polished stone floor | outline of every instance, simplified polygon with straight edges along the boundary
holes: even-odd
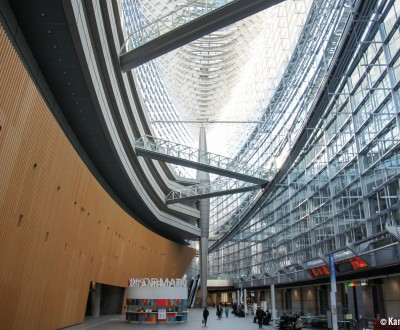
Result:
[[[258,325],[253,323],[253,317],[249,316],[242,318],[236,317],[230,313],[228,318],[224,317],[218,321],[215,308],[209,308],[210,313],[206,327],[201,323],[202,317],[202,309],[198,308],[189,310],[188,320],[186,323],[168,324],[154,324],[128,323],[125,319],[125,315],[108,315],[95,318],[92,317],[86,318],[84,323],[79,325],[69,327],[63,329],[70,330],[84,330],[88,329],[93,330],[121,330],[125,329],[140,330],[153,330],[176,329],[183,330],[204,329],[237,330],[259,329]],[[271,330],[276,328],[270,325],[271,326],[263,326],[263,329]]]

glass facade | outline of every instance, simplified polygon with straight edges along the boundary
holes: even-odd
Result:
[[[288,1],[272,8],[265,17],[251,18],[240,25],[231,26],[135,69],[145,111],[156,137],[196,147],[196,138],[190,125],[186,121],[233,117],[241,113],[239,120],[247,125],[207,126],[208,151],[232,158],[239,163],[255,164],[271,182],[260,190],[214,198],[211,202],[208,278],[267,278],[276,272],[306,270],[318,265],[318,260],[331,253],[352,256],[368,251],[377,250],[393,245],[397,240],[386,228],[400,225],[399,210],[399,111],[400,41],[399,22],[400,6],[396,1],[318,0]],[[176,2],[160,1],[124,1],[125,25],[129,34],[143,24],[162,17],[160,13],[176,10]],[[182,175],[195,175],[177,165],[176,169]],[[251,42],[251,27],[256,25],[255,42]],[[218,176],[214,182],[223,180]]]
[[[157,137],[196,147],[200,124],[206,125],[207,133],[208,151],[233,158],[238,152],[256,126],[263,118],[266,107],[275,91],[292,54],[309,11],[312,1],[308,0],[295,1],[291,0],[282,3],[197,40],[141,66],[134,70],[145,102],[145,109]],[[138,1],[126,1],[122,2],[124,10],[124,25],[128,35],[150,22],[162,18],[161,12],[167,13],[185,5],[191,8],[192,1],[175,2],[170,0]],[[225,1],[195,1],[196,6],[191,9],[197,12],[200,7],[208,8],[222,5]],[[188,131],[192,139],[185,137]]]
[[[399,4],[393,1],[379,2],[380,12],[373,12],[361,22],[354,22],[350,24],[366,24],[355,37],[354,47],[341,54],[348,56],[341,80],[336,84],[336,88],[328,92],[327,102],[320,108],[320,118],[313,127],[306,127],[308,139],[297,156],[293,156],[290,142],[281,148],[287,158],[293,157],[287,170],[260,207],[251,218],[241,224],[240,230],[210,255],[209,266],[210,275],[236,279],[240,277],[261,276],[299,265],[306,265],[320,255],[348,251],[351,244],[371,244],[375,250],[393,244],[393,238],[385,231],[386,226],[396,226],[400,225],[399,202],[400,193],[399,186],[399,84]],[[320,60],[310,61],[311,67],[305,67],[304,72],[322,72],[330,75],[330,66],[339,64],[339,60],[333,57],[342,39],[335,39],[352,19],[351,3],[344,3],[340,13],[336,12],[330,19],[337,24],[328,35],[322,32]],[[237,196],[223,197],[212,200],[212,214],[214,233],[234,218],[234,212],[250,194]],[[241,157],[265,159],[264,165],[268,165],[268,155],[275,159],[279,157],[275,144],[268,141],[271,137],[261,140],[261,131],[254,139],[248,142],[249,147],[242,150]],[[314,82],[328,79],[323,75],[305,86],[298,85],[293,98],[279,104],[286,107],[282,112],[287,113],[296,106],[297,98],[318,94],[312,89],[321,87]],[[301,102],[304,109],[312,105],[313,98]],[[261,153],[254,153],[250,146],[256,142]],[[318,2],[314,2],[312,10],[318,11]],[[285,139],[294,139],[289,135],[285,135]],[[273,128],[279,130],[279,123]]]

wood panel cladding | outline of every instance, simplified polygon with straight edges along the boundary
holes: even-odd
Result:
[[[0,25],[0,266],[0,329],[55,329],[83,322],[90,281],[125,287],[129,277],[157,277],[170,278],[182,276],[194,255],[195,250],[180,245],[163,238],[146,229],[123,211],[102,188],[76,153],[49,110]]]

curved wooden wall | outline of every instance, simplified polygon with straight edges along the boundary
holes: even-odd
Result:
[[[169,241],[147,230],[128,215],[108,196],[81,160],[58,125],[29,76],[0,25],[0,329],[55,329],[79,323],[84,319],[90,281],[125,287],[129,277],[159,277],[168,278],[181,277],[195,254],[194,250]]]

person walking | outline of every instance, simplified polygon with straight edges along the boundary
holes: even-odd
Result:
[[[209,316],[209,312],[206,306],[203,311],[203,320],[204,326],[206,326],[208,317]]]
[[[303,325],[302,321],[300,317],[300,315],[296,315],[294,323],[294,326],[295,330],[302,330]]]
[[[228,318],[229,313],[229,309],[227,303],[225,303],[225,307],[224,311],[225,311],[226,318]]]
[[[263,317],[263,313],[261,312],[263,312],[260,307],[257,307],[256,313],[256,317],[258,322],[259,328],[262,328]]]
[[[219,320],[220,318],[221,320],[222,314],[222,309],[223,311],[222,304],[220,303],[217,304],[217,309],[216,314]]]

